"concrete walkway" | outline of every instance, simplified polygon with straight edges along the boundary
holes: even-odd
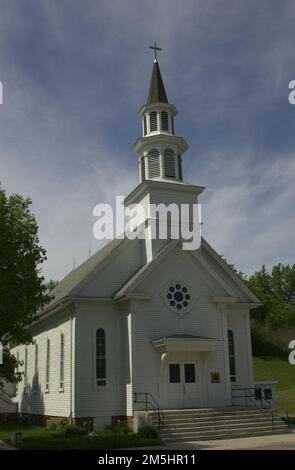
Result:
[[[239,438],[220,440],[197,441],[181,443],[170,443],[166,445],[165,449],[182,450],[193,450],[197,449],[202,450],[271,450],[295,450],[295,432],[288,434],[250,437],[244,438]]]
[[[15,450],[15,448],[8,444],[0,440],[0,451],[5,450]]]
[[[220,440],[204,440],[184,442],[176,442],[158,446],[149,447],[133,448],[129,450],[172,450],[295,450],[295,430],[290,434],[273,435],[265,436],[260,436],[241,438],[236,438]]]

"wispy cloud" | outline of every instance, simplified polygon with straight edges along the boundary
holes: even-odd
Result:
[[[40,228],[40,238],[48,253],[45,273],[47,277],[60,278],[71,268],[74,254],[78,263],[87,257],[89,241],[92,237],[93,207],[99,202],[113,201],[113,194],[127,194],[138,182],[137,158],[130,153],[130,147],[140,134],[140,123],[136,113],[145,100],[152,63],[151,52],[146,47],[156,39],[163,48],[160,60],[168,97],[179,109],[176,125],[177,132],[186,138],[191,147],[184,158],[184,172],[190,182],[208,186],[203,198],[204,232],[219,251],[246,272],[251,272],[263,263],[270,264],[278,261],[295,262],[292,235],[294,228],[293,190],[295,131],[294,108],[288,104],[288,82],[294,78],[295,58],[293,51],[295,8],[294,2],[206,0],[149,0],[140,3],[136,0],[86,0],[82,2],[75,0],[11,0],[1,4],[0,25],[0,78],[4,85],[4,105],[0,105],[0,179],[9,192],[18,192],[31,197]],[[99,246],[92,238],[92,250]]]
[[[246,273],[251,273],[263,264],[269,267],[279,262],[288,263],[294,263],[294,257],[293,236],[295,228],[295,215],[294,211],[295,189],[294,183],[295,177],[295,155],[283,156],[278,160],[253,165],[253,160],[244,155],[244,165],[229,167],[220,182],[217,178],[211,182],[208,196],[204,195],[205,202],[203,207],[204,227],[204,233],[216,248],[223,255],[238,268]],[[219,164],[226,164],[226,159],[219,155]]]

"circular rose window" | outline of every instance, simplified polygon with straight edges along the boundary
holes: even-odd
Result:
[[[189,306],[191,299],[191,295],[189,289],[185,285],[178,283],[176,283],[169,286],[166,293],[166,301],[170,308],[171,308],[177,311],[185,311]]]

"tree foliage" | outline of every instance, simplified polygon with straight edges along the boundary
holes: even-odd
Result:
[[[284,265],[280,263],[272,268],[271,272],[268,272],[264,264],[259,272],[257,271],[246,281],[249,287],[261,301],[263,305],[252,312],[251,316],[258,322],[273,329],[282,328],[295,328],[295,265]]]
[[[46,258],[46,251],[39,245],[38,232],[38,227],[34,216],[30,211],[31,200],[15,194],[8,197],[3,188],[0,187],[0,286],[0,338],[4,347],[4,358],[3,363],[0,367],[0,384],[2,379],[9,381],[15,381],[20,377],[14,372],[17,364],[15,357],[10,354],[7,347],[10,342],[29,343],[32,339],[27,326],[37,319],[39,309],[43,307],[50,299],[44,284],[44,279],[39,269]]]
[[[48,281],[45,285],[46,287],[47,293],[49,293],[58,285],[59,281],[55,280],[52,280],[52,279]]]

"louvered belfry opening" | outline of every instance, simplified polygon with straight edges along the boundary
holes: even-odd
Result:
[[[163,131],[168,131],[169,133],[169,121],[168,112],[166,111],[161,111],[161,126]]]
[[[174,117],[172,115],[171,119],[172,131],[173,136],[175,134],[174,123]]]
[[[180,155],[178,155],[178,167],[179,179],[181,180],[183,179],[182,170],[182,156]]]
[[[153,186],[177,183],[183,182],[182,167],[182,155],[187,150],[188,146],[185,140],[181,137],[174,134],[174,118],[177,114],[177,110],[173,104],[168,102],[167,97],[161,75],[158,62],[154,63],[147,102],[140,108],[139,113],[141,117],[142,137],[137,140],[132,148],[139,158],[139,177],[140,183],[145,183],[144,187],[152,184],[152,180],[156,180]]]
[[[146,114],[143,119],[144,134],[145,137],[147,134],[147,127]]]
[[[149,114],[150,120],[150,130],[151,132],[156,131],[158,130],[157,119],[157,112],[154,111]]]
[[[148,152],[148,174],[150,179],[160,177],[160,162],[159,151],[155,149],[152,150]]]
[[[145,163],[144,158],[141,158],[140,161],[140,174],[142,183],[144,180],[145,182],[146,177],[145,179]]]
[[[166,149],[164,153],[164,171],[165,177],[174,178],[176,178],[175,156],[175,155],[172,149]]]

